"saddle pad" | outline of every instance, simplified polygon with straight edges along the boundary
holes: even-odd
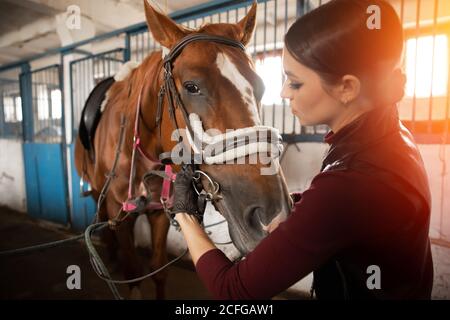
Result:
[[[103,80],[97,84],[90,94],[84,106],[81,116],[79,128],[79,136],[82,144],[86,150],[93,150],[93,143],[96,129],[100,120],[102,114],[101,110],[101,105],[105,97],[106,93],[111,86],[115,81],[113,77],[110,77]]]

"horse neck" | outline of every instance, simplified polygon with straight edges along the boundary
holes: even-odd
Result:
[[[157,159],[161,150],[158,132],[160,132],[156,126],[156,113],[158,101],[158,93],[162,80],[160,79],[162,64],[161,54],[153,53],[147,57],[131,75],[128,79],[127,86],[131,93],[132,99],[133,106],[129,106],[124,111],[130,121],[127,121],[127,132],[131,138],[134,132],[136,117],[140,117],[137,111],[139,98],[140,100],[141,117],[139,120],[139,135],[141,143],[141,148],[152,158]]]

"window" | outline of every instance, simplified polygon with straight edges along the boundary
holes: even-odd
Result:
[[[18,96],[16,97],[15,98],[15,102],[16,120],[17,122],[21,122],[23,118],[22,115],[22,105],[21,98],[22,97]]]
[[[47,86],[43,85],[39,85],[38,87],[37,85],[37,109],[38,119],[41,120],[45,120],[49,118],[49,104],[48,97]]]
[[[22,109],[21,100],[20,96],[8,96],[3,98],[4,114],[4,118],[5,122],[10,123],[21,122],[22,120]]]
[[[61,91],[59,90],[55,90],[51,91],[51,106],[52,118],[55,119],[61,119],[62,117],[62,105],[61,100],[62,102]]]
[[[40,85],[38,88],[37,106],[38,118],[39,120],[56,119],[61,119],[62,115],[61,91],[58,89],[50,91],[50,100],[49,98],[48,87],[44,85]]]
[[[406,97],[413,97],[415,92],[417,98],[429,98],[432,92],[432,96],[446,96],[447,92],[448,78],[448,37],[445,35],[436,35],[434,38],[434,49],[433,46],[433,36],[426,36],[407,40],[406,47],[406,73],[407,77],[406,92]]]
[[[264,83],[265,87],[265,92],[262,101],[262,105],[279,105],[282,103],[282,99],[280,95],[282,88],[283,83],[282,68],[282,61],[281,56],[272,56],[270,57],[266,57],[262,59],[258,59],[255,66],[258,74],[262,79]]]

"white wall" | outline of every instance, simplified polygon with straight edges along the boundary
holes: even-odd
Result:
[[[20,140],[4,139],[0,139],[0,206],[6,206],[21,212],[26,212],[26,200],[25,179],[23,155],[22,143]]]

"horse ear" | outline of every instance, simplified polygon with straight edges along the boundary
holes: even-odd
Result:
[[[252,6],[247,15],[243,19],[239,21],[237,25],[240,27],[241,32],[240,37],[241,37],[240,41],[245,45],[249,43],[251,39],[256,26],[257,3],[257,1],[256,0],[255,0]]]
[[[171,19],[166,15],[159,12],[151,5],[145,0],[144,0],[145,12],[147,23],[149,30],[152,34],[155,40],[160,43],[163,47],[170,48],[181,39],[189,33],[185,29],[178,25]]]

